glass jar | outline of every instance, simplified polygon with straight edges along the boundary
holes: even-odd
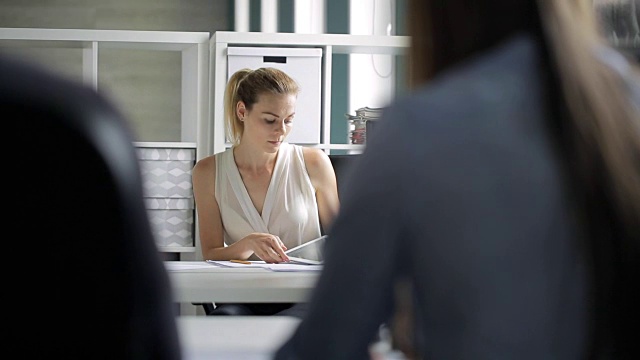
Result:
[[[348,122],[348,142],[351,144],[366,144],[366,119],[359,116],[349,115],[351,114],[344,114]]]

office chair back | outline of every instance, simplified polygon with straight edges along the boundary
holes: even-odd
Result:
[[[9,130],[4,135],[18,140],[9,162],[9,191],[17,196],[9,220],[17,235],[10,240],[17,250],[27,255],[14,261],[18,274],[10,281],[12,294],[18,304],[27,307],[17,314],[17,325],[8,327],[17,340],[9,342],[23,358],[28,354],[69,359],[180,359],[180,351],[170,284],[159,253],[154,242],[142,198],[142,183],[131,135],[120,114],[94,91],[51,75],[31,66],[0,58],[0,116]]]
[[[333,167],[336,174],[336,178],[339,196],[341,200],[345,192],[346,183],[354,163],[357,159],[359,155],[355,154],[331,154],[328,155]]]

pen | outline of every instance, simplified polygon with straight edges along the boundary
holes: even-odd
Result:
[[[230,262],[244,264],[250,265],[251,263],[250,261],[238,260],[230,260]]]

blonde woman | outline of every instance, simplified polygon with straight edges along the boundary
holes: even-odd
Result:
[[[339,209],[339,203],[335,173],[327,154],[318,149],[286,143],[287,136],[296,122],[306,119],[295,119],[295,108],[299,87],[295,80],[279,69],[271,68],[260,68],[255,70],[243,69],[233,74],[227,85],[225,96],[226,127],[233,146],[225,151],[200,160],[193,170],[194,195],[198,213],[200,242],[204,259],[219,260],[241,259],[262,260],[269,263],[288,261],[286,250],[318,237],[329,229]],[[269,314],[288,308],[293,304],[260,304],[252,305],[232,306],[218,306],[214,313]]]

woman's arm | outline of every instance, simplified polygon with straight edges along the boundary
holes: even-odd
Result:
[[[260,258],[267,262],[278,262],[289,259],[284,253],[285,246],[278,237],[270,234],[256,233],[249,234],[244,238],[229,246],[224,245],[224,230],[219,207],[215,195],[215,179],[216,175],[215,156],[210,156],[197,162],[192,171],[193,190],[197,211],[200,241],[204,259],[215,260],[246,259],[255,253]]]
[[[337,188],[336,175],[328,155],[320,149],[304,147],[303,152],[304,158],[308,173],[312,183],[316,191],[316,196],[318,204],[318,209],[321,225],[325,232],[328,232],[339,210],[340,205]]]
[[[197,213],[200,241],[202,249],[202,254],[204,259],[221,260],[220,253],[224,247],[224,239],[222,222],[218,204],[215,198],[215,177],[216,175],[215,156],[209,156],[197,162],[192,171],[193,190]]]

